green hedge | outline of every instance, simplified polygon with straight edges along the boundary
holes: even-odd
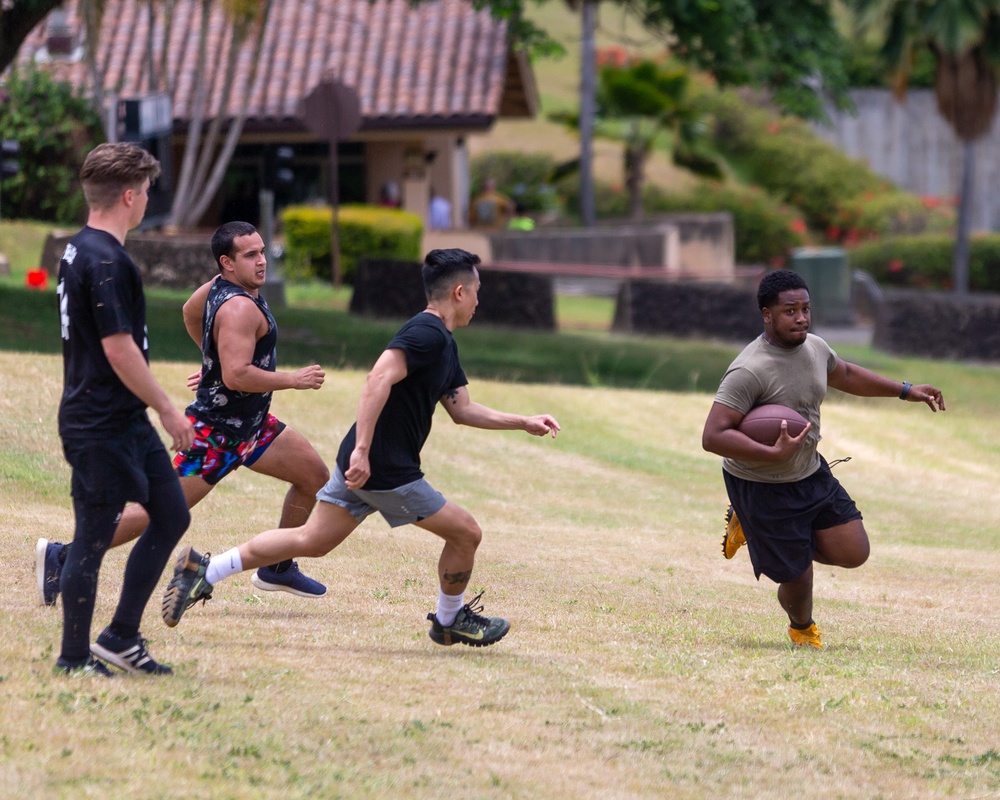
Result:
[[[378,257],[421,262],[423,223],[419,216],[410,212],[378,206],[358,205],[344,205],[339,208],[338,219],[342,277],[346,283],[352,283],[358,259]],[[316,206],[288,206],[281,213],[286,248],[285,271],[287,276],[294,279],[320,278],[324,280],[332,280],[331,247],[332,211],[330,207]]]
[[[806,225],[797,211],[779,202],[757,187],[748,187],[736,184],[719,184],[705,181],[688,191],[668,192],[655,185],[647,185],[643,194],[644,209],[647,214],[683,212],[730,212],[733,216],[736,261],[742,264],[782,264],[789,250],[806,243]],[[595,202],[597,217],[601,219],[624,219],[629,211],[626,191],[597,180],[595,188]],[[568,208],[579,208],[579,179],[574,176],[559,182]]]
[[[860,161],[851,158],[813,133],[808,124],[798,119],[782,117],[751,104],[733,92],[704,92],[698,101],[714,118],[714,144],[734,165],[747,181],[757,184],[779,199],[802,210],[810,227],[824,232],[838,224],[838,212],[844,202],[868,193],[875,196],[898,191],[890,182],[874,173]]]
[[[805,223],[797,211],[779,202],[759,188],[733,184],[721,185],[706,182],[698,185],[691,191],[679,193],[666,193],[656,187],[650,187],[645,200],[645,207],[650,213],[663,212],[730,212],[733,217],[736,261],[741,264],[760,264],[781,265],[790,249],[806,244]]]
[[[850,245],[859,241],[887,236],[929,233],[949,233],[954,229],[955,215],[953,207],[942,203],[936,198],[922,198],[900,191],[894,191],[884,194],[866,193],[843,202],[836,214],[833,227],[826,232],[829,239]]]
[[[952,289],[952,262],[955,244],[954,236],[938,234],[925,234],[914,236],[901,236],[859,245],[848,250],[851,268],[867,271],[883,286],[935,289]],[[1000,292],[1000,234],[974,235],[970,240],[970,288],[975,291]]]

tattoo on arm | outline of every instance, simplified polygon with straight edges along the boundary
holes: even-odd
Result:
[[[443,583],[451,585],[456,585],[467,584],[471,577],[472,570],[453,573],[445,572],[443,578]]]
[[[456,389],[450,391],[446,393],[445,398],[450,401],[453,405],[457,404],[458,390]]]

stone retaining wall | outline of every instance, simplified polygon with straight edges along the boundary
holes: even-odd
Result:
[[[481,286],[475,322],[536,330],[555,330],[554,296],[551,276],[492,270],[484,268],[480,270]],[[427,307],[421,277],[421,263],[376,259],[359,261],[350,307],[351,313],[382,318],[408,318]]]
[[[211,234],[174,236],[158,234],[130,233],[126,240],[125,248],[139,268],[145,285],[181,289],[193,289],[205,282],[218,272],[214,265],[210,247]],[[68,232],[57,232],[48,236],[43,247],[41,265],[54,277],[58,272],[58,265],[67,243],[74,233]]]
[[[876,348],[901,355],[911,355],[933,358],[990,361],[1000,361],[1000,294],[978,293],[962,300],[950,293],[915,290],[885,290],[875,317],[876,322],[873,343]]]
[[[653,335],[660,334],[690,338],[708,338],[745,344],[762,332],[761,315],[756,303],[756,286],[749,288],[730,284],[680,281],[627,280],[622,282],[617,299],[613,329],[620,332]]]

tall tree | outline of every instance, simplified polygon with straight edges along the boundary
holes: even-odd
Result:
[[[990,131],[996,116],[1000,73],[1000,0],[852,0],[861,30],[875,32],[882,37],[881,53],[892,77],[892,86],[898,98],[904,98],[915,55],[923,47],[935,57],[935,94],[939,112],[952,127],[963,146],[963,163],[960,183],[956,242],[953,257],[953,280],[955,292],[961,296],[969,293],[969,238],[976,141]]]
[[[200,24],[197,46],[194,97],[177,184],[174,191],[169,224],[180,229],[196,226],[220,187],[243,129],[267,22],[273,0],[191,0],[198,3]],[[172,96],[175,88],[174,76],[168,68],[167,56],[175,0],[145,0],[149,24],[145,56],[146,84],[150,92],[163,92]],[[108,97],[103,65],[98,56],[102,24],[108,0],[78,0],[86,31],[88,68],[95,100],[106,115],[106,105],[114,98]],[[220,7],[225,21],[226,33],[221,42],[225,58],[210,75],[209,38],[212,15]],[[240,98],[233,114],[227,107],[211,108],[210,87],[213,78],[222,80],[221,98]],[[241,75],[237,67],[242,48],[248,43],[250,48],[248,73]],[[114,136],[114,130],[108,130],[109,139]]]
[[[845,44],[832,15],[832,0],[796,0],[795,4],[757,0],[615,0],[635,14],[649,30],[659,33],[677,60],[711,73],[720,85],[747,85],[767,89],[778,108],[810,119],[824,117],[824,98],[832,99],[836,106],[846,106]],[[588,41],[592,41],[591,28],[596,25],[597,0],[575,0],[569,4],[575,9],[579,1],[583,17],[580,93],[581,127],[581,215],[587,225],[586,210],[594,206],[590,147],[585,112],[594,107],[592,93],[596,91],[595,62],[586,57]]]
[[[0,74],[15,60],[21,45],[31,32],[47,15],[50,11],[62,4],[63,0],[0,0]]]
[[[601,69],[598,96],[598,118],[602,120],[617,120],[625,122],[624,173],[629,199],[629,215],[634,220],[641,220],[643,213],[643,192],[646,162],[658,139],[666,132],[670,137],[670,151],[675,163],[705,176],[719,178],[723,174],[719,160],[713,157],[704,146],[707,127],[700,113],[688,98],[689,77],[686,69],[673,65],[662,65],[650,60],[641,60],[625,66],[608,65]]]

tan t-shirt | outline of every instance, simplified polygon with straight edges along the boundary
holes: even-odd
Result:
[[[812,425],[805,442],[792,458],[779,463],[740,460],[728,458],[723,459],[723,468],[731,474],[747,480],[772,483],[795,482],[812,474],[821,466],[817,448],[820,438],[820,406],[826,394],[828,373],[835,368],[837,355],[824,340],[810,333],[803,344],[793,349],[782,348],[767,343],[762,336],[751,342],[730,365],[720,384],[715,401],[744,414],[757,405],[780,404],[796,410]]]

